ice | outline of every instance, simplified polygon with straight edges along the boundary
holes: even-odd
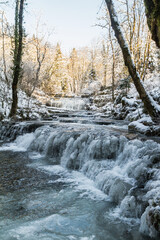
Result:
[[[141,222],[141,231],[146,232],[151,230],[145,230],[146,226],[146,218],[148,213],[143,213],[149,204],[150,200],[158,198],[160,189],[159,167],[160,145],[152,140],[142,141],[137,139],[133,140],[129,140],[125,137],[107,131],[107,129],[83,128],[77,125],[70,127],[65,125],[49,126],[46,125],[39,128],[33,133],[24,135],[19,137],[12,143],[2,146],[1,150],[28,150],[33,154],[38,153],[45,161],[40,162],[36,156],[33,160],[33,166],[50,175],[56,175],[58,178],[51,180],[49,184],[61,183],[71,187],[73,192],[78,193],[81,198],[86,198],[100,201],[100,200],[113,202],[117,208],[113,214],[121,218],[125,219],[129,218],[136,219],[142,215]],[[150,235],[153,235],[153,231],[151,231]]]
[[[137,206],[136,205],[136,200],[134,196],[126,196],[121,203],[120,208],[121,213],[123,216],[130,217],[136,217],[135,214],[135,210]]]
[[[141,232],[145,235],[147,235],[154,239],[155,238],[158,236],[158,233],[153,225],[154,223],[152,218],[151,217],[152,207],[150,206],[148,206],[145,211],[141,217],[140,232]],[[156,225],[156,222],[155,223]]]

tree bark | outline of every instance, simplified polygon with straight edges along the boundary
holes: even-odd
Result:
[[[4,23],[4,12],[2,12],[2,49],[3,55],[2,53],[3,57],[3,68],[5,79],[6,82],[9,87],[9,82],[7,74],[6,58],[5,55],[5,38]]]
[[[115,89],[115,51],[113,42],[111,30],[112,30],[110,23],[109,25],[109,38],[112,51],[112,101],[114,104],[115,97],[115,93],[114,95]]]
[[[127,45],[122,32],[121,29],[120,25],[118,21],[117,15],[115,11],[113,1],[111,0],[105,0],[110,16],[111,21],[111,25],[115,33],[115,35],[117,39],[122,51],[125,64],[128,68],[128,70],[132,78],[136,88],[140,96],[140,97],[144,104],[144,106],[148,112],[151,117],[155,118],[160,116],[160,109],[159,105],[156,104],[152,98],[146,91],[143,85],[143,82],[142,82],[131,57],[130,51],[129,50],[128,45]]]
[[[146,11],[147,21],[149,28],[152,34],[152,38],[156,43],[157,47],[159,47],[160,49],[160,1],[158,0],[144,0],[145,7]]]
[[[12,104],[10,113],[10,117],[12,117],[16,115],[18,102],[18,96],[17,91],[18,83],[20,78],[21,70],[22,55],[23,45],[23,19],[24,1],[26,0],[18,0],[16,1],[15,20],[15,39],[14,58],[13,74],[12,91]]]

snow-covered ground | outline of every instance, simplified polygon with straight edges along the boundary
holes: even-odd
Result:
[[[43,116],[44,116],[48,115],[48,112],[46,106],[41,103],[35,98],[29,98],[23,91],[19,90],[18,93],[18,111],[17,118],[20,119],[39,119]],[[5,118],[6,119],[8,118],[10,111],[12,100],[12,92],[10,87],[9,89],[4,81],[1,81],[0,84],[0,118],[1,120]]]
[[[129,128],[131,131],[138,131],[138,132],[147,134],[152,135],[156,135],[160,132],[156,127],[152,127],[154,123],[144,108],[143,104],[139,97],[138,93],[133,83],[131,83],[131,87],[126,97],[122,95],[122,91],[118,90],[115,90],[115,95],[116,97],[114,103],[112,102],[111,97],[111,89],[104,90],[103,92],[99,93],[93,97],[92,98],[92,104],[88,106],[88,109],[95,111],[99,111],[104,113],[104,114],[110,118],[115,118],[117,119],[131,121],[131,125],[130,123]],[[145,88],[147,91],[155,101],[156,105],[160,108],[160,74],[151,74],[153,75],[148,75],[144,83]],[[110,90],[110,95],[108,94],[109,92]]]

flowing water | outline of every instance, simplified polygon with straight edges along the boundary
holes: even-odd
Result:
[[[6,126],[1,129],[1,136],[2,140],[0,150],[1,172],[0,193],[0,239],[5,240],[76,240],[143,240],[151,238],[141,234],[141,232],[151,235],[156,239],[152,229],[148,227],[145,218],[146,210],[150,200],[159,198],[160,182],[159,166],[160,148],[160,144],[150,140],[143,141],[140,139],[129,140],[126,136],[126,125],[121,123],[94,116],[85,112],[68,114],[63,112],[57,112],[56,120],[48,122],[15,124],[14,126]],[[13,141],[7,143],[9,139]],[[53,115],[56,116],[56,110]]]
[[[88,105],[89,101],[87,98],[83,98],[83,99],[79,97],[69,98],[62,98],[64,97],[54,100],[52,99],[50,104],[51,104],[52,107],[60,108],[68,110],[84,110],[87,103]]]

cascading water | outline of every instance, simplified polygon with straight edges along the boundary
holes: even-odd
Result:
[[[51,105],[53,107],[54,107],[70,110],[84,110],[86,105],[89,101],[89,100],[84,98],[84,99],[76,97],[72,98],[61,98],[56,100],[52,100]]]
[[[13,150],[26,150],[32,160],[30,167],[39,169],[51,175],[53,174],[61,177],[56,180],[50,181],[50,183],[66,184],[70,184],[67,190],[62,188],[56,196],[56,205],[60,204],[57,201],[62,201],[62,205],[69,204],[68,209],[70,210],[62,210],[61,214],[55,214],[27,224],[27,223],[20,227],[15,227],[10,233],[13,239],[46,239],[91,239],[95,240],[130,239],[145,239],[134,230],[139,225],[142,233],[155,238],[158,237],[158,217],[156,217],[160,210],[158,206],[160,187],[159,160],[160,158],[160,145],[152,140],[142,141],[137,139],[133,140],[129,140],[124,136],[118,133],[110,131],[107,127],[74,125],[68,125],[44,126],[37,128],[34,133],[27,134],[20,136],[12,143],[6,144],[1,147],[0,151]],[[94,217],[79,207],[85,203],[92,213],[94,206],[99,211],[100,227],[101,228],[97,229]],[[55,193],[46,192],[51,205],[55,197]],[[105,237],[106,231],[109,231],[108,221],[116,223],[111,224],[112,228],[112,233]],[[92,234],[86,231],[85,224],[93,225],[91,228]],[[47,209],[45,195],[43,192],[41,197]],[[77,215],[77,219],[73,221],[73,210]],[[103,231],[100,233],[94,233],[93,227],[99,231]],[[77,203],[77,191],[81,191]],[[91,196],[88,200],[83,203],[86,196]],[[50,234],[45,235],[45,227]],[[68,220],[68,211],[71,211],[71,215]],[[38,231],[40,238],[35,237]],[[33,205],[41,203],[33,201]],[[71,193],[73,187],[76,191]],[[117,221],[119,222],[120,228],[118,228]],[[4,240],[8,240],[12,238],[4,238]],[[129,231],[128,235],[123,232]],[[83,225],[79,227],[78,222]],[[62,235],[58,232],[62,230]],[[93,203],[92,198],[96,200]],[[30,234],[26,235],[29,230]],[[67,199],[70,203],[66,203]],[[32,205],[32,201],[28,203]],[[74,207],[74,200],[76,202]],[[119,231],[118,235],[115,233]],[[73,204],[72,208],[70,204]]]

